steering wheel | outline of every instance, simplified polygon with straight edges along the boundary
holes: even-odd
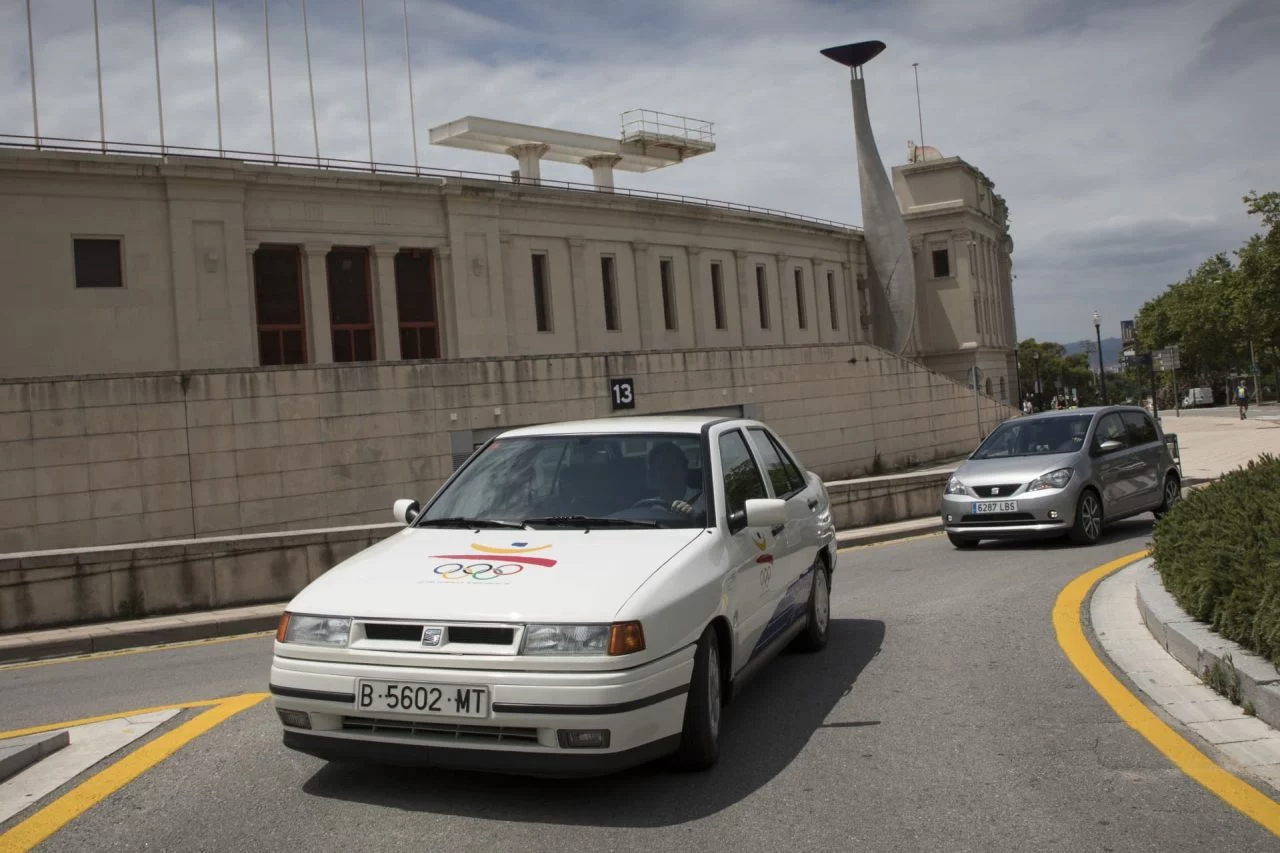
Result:
[[[663,498],[646,498],[634,503],[630,508],[635,509],[652,507],[657,508],[670,509],[671,502]]]

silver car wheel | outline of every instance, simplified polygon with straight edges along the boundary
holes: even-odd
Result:
[[[819,566],[814,569],[816,573],[814,595],[814,615],[819,634],[825,634],[828,626],[830,608],[829,591],[824,569]]]
[[[708,727],[712,741],[718,740],[719,729],[721,716],[721,681],[718,657],[718,644],[712,643],[708,651],[707,666]]]
[[[1096,540],[1101,535],[1101,511],[1097,500],[1092,493],[1086,493],[1081,502],[1081,524],[1086,535],[1090,541]]]
[[[1164,501],[1164,506],[1166,509],[1171,507],[1180,497],[1180,490],[1177,481],[1172,477],[1166,478]]]

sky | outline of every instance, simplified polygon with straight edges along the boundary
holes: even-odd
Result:
[[[819,55],[820,48],[865,39],[882,39],[888,49],[864,68],[874,133],[887,168],[906,162],[908,140],[920,141],[912,62],[918,62],[925,143],[971,163],[991,178],[1010,208],[1018,337],[1065,342],[1093,337],[1092,313],[1101,311],[1104,337],[1119,335],[1119,323],[1211,254],[1232,251],[1259,228],[1240,199],[1248,190],[1280,190],[1280,0],[646,0],[408,0],[418,158],[423,166],[508,174],[516,165],[511,158],[429,145],[427,129],[469,114],[616,137],[622,111],[639,107],[713,121],[718,150],[674,167],[645,174],[617,173],[618,185],[721,199],[861,224],[847,71]],[[92,0],[33,0],[40,135],[97,140],[99,132]],[[307,0],[308,26],[321,156],[369,160],[359,0]],[[169,144],[217,148],[210,0],[157,0],[165,137]],[[159,138],[151,7],[145,0],[98,0],[106,135],[112,141],[155,143]],[[217,33],[224,147],[251,151],[271,151],[263,9],[261,0],[219,0]],[[402,0],[365,0],[373,160],[408,164],[414,162]],[[300,0],[267,0],[271,26],[271,75],[277,152],[302,155],[315,153]],[[33,133],[25,0],[0,0],[0,135]],[[542,177],[590,182],[588,169],[544,162]]]

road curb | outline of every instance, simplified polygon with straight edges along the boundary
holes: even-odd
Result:
[[[1280,670],[1264,658],[1221,636],[1186,613],[1167,590],[1151,559],[1147,558],[1139,569],[1136,591],[1138,608],[1148,629],[1159,644],[1198,678],[1229,655],[1239,681],[1241,703],[1251,702],[1258,718],[1274,728],[1280,728]]]
[[[943,524],[940,518],[932,519],[927,523],[923,523],[924,519],[913,519],[908,521],[921,521],[920,525],[900,529],[877,531],[873,528],[855,529],[843,537],[837,532],[837,543],[840,548],[850,548],[899,540],[943,531]]]
[[[0,784],[46,757],[69,745],[69,733],[66,729],[57,731],[25,736],[6,740],[0,740]]]

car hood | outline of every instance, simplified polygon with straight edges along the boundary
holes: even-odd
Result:
[[[1010,457],[975,460],[967,460],[956,469],[955,476],[967,486],[979,486],[1013,484],[1025,485],[1037,477],[1061,468],[1074,466],[1077,461],[1077,453],[1063,453],[1016,457]]]
[[[365,618],[535,622],[608,621],[650,576],[701,535],[702,529],[555,530],[544,531],[406,528],[335,566],[300,592],[289,605],[290,612]]]

